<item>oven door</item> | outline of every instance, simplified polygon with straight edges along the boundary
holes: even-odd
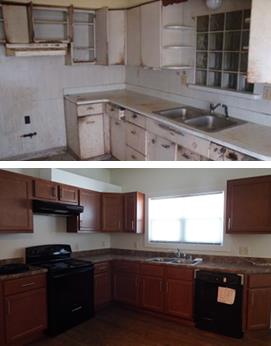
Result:
[[[55,335],[64,331],[92,317],[94,313],[93,292],[93,270],[92,266],[87,268],[78,269],[64,274],[48,274],[48,333],[51,335]]]

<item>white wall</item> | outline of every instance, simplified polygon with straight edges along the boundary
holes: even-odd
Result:
[[[6,57],[4,53],[4,47],[0,45],[0,155],[0,159],[8,158],[25,154],[48,150],[48,149],[66,147],[66,136],[63,99],[64,89],[68,92],[85,91],[93,90],[103,88],[117,88],[123,86],[125,79],[125,68],[121,66],[113,66],[109,67],[88,65],[72,66],[65,66],[63,57],[29,57],[25,58],[11,57]],[[28,138],[24,139],[20,136],[30,132],[36,132],[39,134],[31,139]],[[31,125],[24,125],[24,115],[31,115]]]
[[[230,96],[225,93],[217,93],[204,90],[194,90],[182,84],[180,73],[177,72],[164,70],[160,71],[131,66],[126,68],[126,82],[129,89],[154,96],[165,98],[170,100],[205,109],[208,109],[210,103],[223,103],[228,105],[230,116],[257,123],[271,126],[271,114],[270,101],[262,100],[254,100],[242,98],[240,94],[236,93],[236,97]],[[180,6],[184,7],[184,16],[185,24],[191,24],[191,17],[208,14],[209,13],[204,0],[191,0],[182,4],[174,5],[176,8]],[[221,8],[215,12],[220,12],[250,7],[251,1],[247,0],[235,1],[237,0],[224,0]],[[194,70],[187,72],[188,81],[194,82]],[[263,95],[263,85],[255,85],[255,91],[260,94]],[[219,108],[218,111],[223,112]]]
[[[112,183],[122,185],[123,191],[140,191],[146,193],[146,200],[150,196],[184,194],[213,191],[221,191],[226,189],[226,181],[230,179],[236,178],[271,174],[271,169],[198,169],[186,169],[111,169]],[[179,244],[173,247],[175,250],[179,246],[182,250],[194,253],[204,253],[220,255],[234,255],[239,256],[240,247],[248,247],[248,256],[259,257],[270,257],[271,239],[271,235],[226,235],[225,238],[226,249],[221,252],[212,251],[192,250]],[[155,249],[148,246],[144,236],[140,235],[114,234],[111,238],[111,246],[114,248],[153,250]],[[158,247],[159,249],[167,251],[171,247]]]
[[[34,234],[0,234],[0,259],[19,257],[23,256],[25,247],[37,245],[59,243],[64,243],[71,244],[73,251],[79,251],[95,249],[109,248],[111,245],[110,235],[102,233],[78,234],[74,234],[66,233],[66,217],[34,215]],[[25,174],[29,173],[29,175],[37,177],[50,177],[55,181],[74,185],[79,187],[91,189],[99,191],[120,192],[122,187],[105,182],[102,177],[106,178],[111,173],[106,169],[100,169],[101,177],[99,180],[83,177],[79,175],[57,169],[29,169],[9,169],[12,171]],[[88,176],[92,176],[92,170],[89,168]],[[97,176],[98,170],[93,170],[93,175]]]

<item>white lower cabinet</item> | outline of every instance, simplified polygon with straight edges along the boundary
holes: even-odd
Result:
[[[178,147],[177,160],[178,161],[201,161],[202,159],[202,158],[199,154],[195,153],[190,150],[186,148],[180,147]]]
[[[112,118],[110,120],[110,127],[111,147],[111,152],[112,156],[118,160],[123,161],[127,160],[126,159],[126,149],[125,128],[126,123],[122,120],[116,120]]]
[[[144,156],[148,155],[147,154],[147,134],[146,130],[133,124],[127,123],[126,124],[126,144]]]
[[[175,161],[177,156],[177,145],[165,139],[155,135],[148,133],[148,151],[147,160],[150,161]]]
[[[142,154],[138,152],[132,148],[128,146],[126,146],[126,161],[145,161],[147,157]]]
[[[88,116],[79,118],[78,123],[79,121],[79,128],[80,150],[80,159],[87,159],[103,155],[105,153],[104,136],[103,115],[96,115],[94,116]]]

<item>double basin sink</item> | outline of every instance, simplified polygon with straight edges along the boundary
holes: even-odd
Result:
[[[176,264],[191,265],[196,265],[202,262],[202,259],[200,258],[194,258],[196,259],[188,258],[182,258],[176,257],[178,258],[164,257],[158,257],[149,259],[145,260],[148,262],[155,263]]]
[[[235,127],[245,123],[244,121],[239,120],[214,114],[209,114],[199,109],[194,108],[190,107],[181,107],[177,108],[165,110],[155,111],[154,113],[169,119],[189,126],[206,132],[217,132],[231,127]]]

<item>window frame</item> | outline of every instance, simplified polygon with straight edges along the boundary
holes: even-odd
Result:
[[[146,194],[146,214],[145,227],[146,231],[144,237],[144,247],[153,251],[157,250],[176,250],[176,248],[180,248],[184,251],[189,251],[197,253],[200,251],[203,253],[208,253],[211,251],[213,252],[230,253],[230,238],[226,234],[225,230],[226,196],[226,189],[221,187],[215,188],[213,187],[209,189],[187,191],[177,191],[173,193],[162,193],[156,194],[152,193]],[[221,245],[197,243],[193,243],[165,241],[151,241],[149,238],[150,227],[149,208],[150,199],[174,198],[175,197],[186,197],[198,195],[216,194],[217,193],[224,193],[223,227],[222,242]]]

